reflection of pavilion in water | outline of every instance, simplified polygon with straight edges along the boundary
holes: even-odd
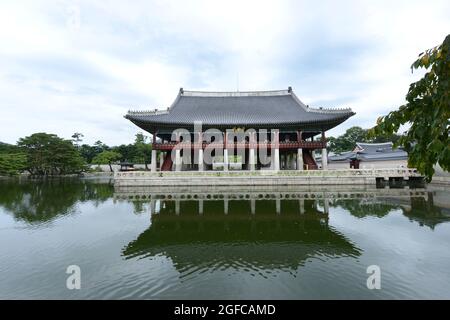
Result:
[[[278,199],[242,200],[238,199],[214,200],[179,200],[167,199],[154,201],[150,227],[123,249],[123,255],[127,258],[163,255],[170,257],[176,268],[180,271],[193,268],[205,269],[238,268],[247,268],[257,270],[275,268],[295,269],[310,257],[333,258],[345,256],[358,257],[361,251],[341,234],[328,225],[328,215],[317,209],[317,200],[282,200]]]
[[[351,199],[375,199],[385,197],[394,197],[410,199],[412,197],[423,197],[427,198],[428,194],[425,189],[380,189],[370,186],[363,187],[339,186],[316,187],[304,186],[268,186],[264,187],[258,186],[251,188],[240,189],[235,187],[216,186],[207,188],[203,187],[116,187],[114,195],[116,200],[150,201],[151,205],[151,212],[156,212],[156,204],[159,202],[164,203],[170,201],[174,201],[174,209],[176,214],[180,213],[181,203],[190,200],[194,200],[198,205],[198,213],[202,215],[203,211],[204,203],[210,201],[221,201],[223,204],[223,211],[226,215],[229,211],[229,205],[230,201],[245,200],[249,202],[250,213],[255,214],[257,202],[263,200],[274,200],[275,208],[274,212],[281,213],[281,202],[287,200],[298,200],[298,210],[301,214],[304,211],[303,204],[305,200],[312,200],[316,207],[319,202],[322,204],[324,213],[328,213],[329,209],[329,204],[336,200],[342,199],[346,200]]]
[[[275,267],[295,269],[311,257],[331,258],[359,256],[361,251],[343,235],[328,224],[328,216],[329,208],[341,206],[357,217],[372,215],[381,217],[394,210],[401,209],[404,215],[421,224],[433,227],[438,223],[450,220],[450,216],[430,203],[433,194],[424,189],[378,189],[371,187],[332,186],[311,188],[281,186],[275,187],[237,189],[217,186],[212,188],[192,187],[153,188],[149,187],[116,188],[114,196],[116,201],[127,200],[134,203],[147,204],[151,213],[151,226],[124,248],[122,253],[125,258],[144,257],[163,255],[171,258],[177,269],[244,267],[260,269]]]

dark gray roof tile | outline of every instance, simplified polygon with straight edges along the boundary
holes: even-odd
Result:
[[[252,92],[196,92],[180,90],[178,97],[173,104],[167,111],[137,112],[130,111],[125,117],[138,125],[160,124],[165,125],[190,125],[199,120],[205,125],[219,126],[228,125],[282,125],[314,123],[339,124],[354,114],[350,109],[321,109],[311,108],[302,103],[291,90]]]

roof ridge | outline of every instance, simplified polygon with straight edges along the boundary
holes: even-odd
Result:
[[[302,102],[292,90],[291,89],[290,93],[293,98],[306,112],[327,113],[353,113],[352,109],[350,108],[325,108],[321,107],[319,108],[315,107],[311,107]]]
[[[180,92],[181,96],[205,97],[244,97],[249,96],[247,97],[262,96],[272,96],[291,95],[289,89],[279,90],[270,90],[248,91],[207,91],[183,90],[181,87]]]
[[[371,145],[375,146],[376,145],[384,145],[393,144],[393,142],[391,141],[387,142],[381,142],[377,143],[363,142],[356,142],[356,144]]]

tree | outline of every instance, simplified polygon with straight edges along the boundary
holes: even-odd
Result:
[[[113,172],[112,166],[112,162],[116,161],[121,159],[122,155],[120,153],[113,151],[103,151],[97,155],[93,158],[92,163],[100,165],[101,164],[108,164],[110,168],[110,171]]]
[[[100,153],[96,147],[88,145],[89,144],[84,144],[79,147],[79,151],[81,155],[86,161],[86,162],[90,164],[95,156]]]
[[[36,133],[32,135],[19,140],[18,145],[27,156],[27,170],[33,175],[48,175],[77,173],[81,173],[86,169],[85,162],[71,140],[67,140],[60,138],[54,134],[40,133]]]
[[[23,171],[27,168],[27,158],[26,154],[21,153],[11,154],[0,154],[0,175],[6,175],[11,176],[16,175]]]
[[[81,133],[76,132],[76,133],[73,134],[72,137],[73,140],[72,140],[77,147],[79,146],[79,143],[81,143],[83,139],[81,139],[85,136]]]
[[[142,134],[143,133],[137,133],[136,136],[134,145],[135,149],[135,156],[133,160],[134,162],[139,163],[143,163],[145,164],[145,168],[148,169],[147,165],[150,161],[152,148],[150,144],[146,143],[147,137]]]
[[[430,182],[434,173],[434,166],[437,162],[446,172],[450,170],[449,122],[450,116],[450,35],[447,35],[443,43],[420,54],[418,59],[411,65],[411,70],[423,68],[427,71],[419,81],[412,83],[406,96],[406,104],[400,106],[398,110],[392,111],[388,115],[378,118],[376,126],[370,130],[370,136],[396,133],[402,125],[409,124],[409,128],[396,144],[401,145],[409,153],[408,162],[409,166],[416,167]]]
[[[99,140],[95,142],[94,145],[95,150],[97,153],[98,154],[106,150],[109,150],[109,147],[101,141]]]
[[[337,152],[335,153],[353,150],[357,142],[368,142],[367,137],[367,130],[360,128],[362,127],[355,126],[346,130],[344,134],[336,138],[332,137],[328,139],[330,151]]]
[[[15,145],[8,144],[6,143],[0,142],[0,154],[13,153],[19,153],[20,151],[19,147]]]

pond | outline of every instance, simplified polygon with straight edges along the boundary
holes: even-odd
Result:
[[[450,298],[450,217],[449,188],[396,189],[355,186],[351,187],[234,189],[226,188],[115,188],[110,182],[75,179],[60,179],[43,181],[13,180],[0,180],[0,298],[5,299],[239,299],[284,299],[327,298],[344,299]],[[80,289],[67,289],[68,266],[78,266],[80,271]],[[380,289],[368,289],[369,266],[378,268]]]

